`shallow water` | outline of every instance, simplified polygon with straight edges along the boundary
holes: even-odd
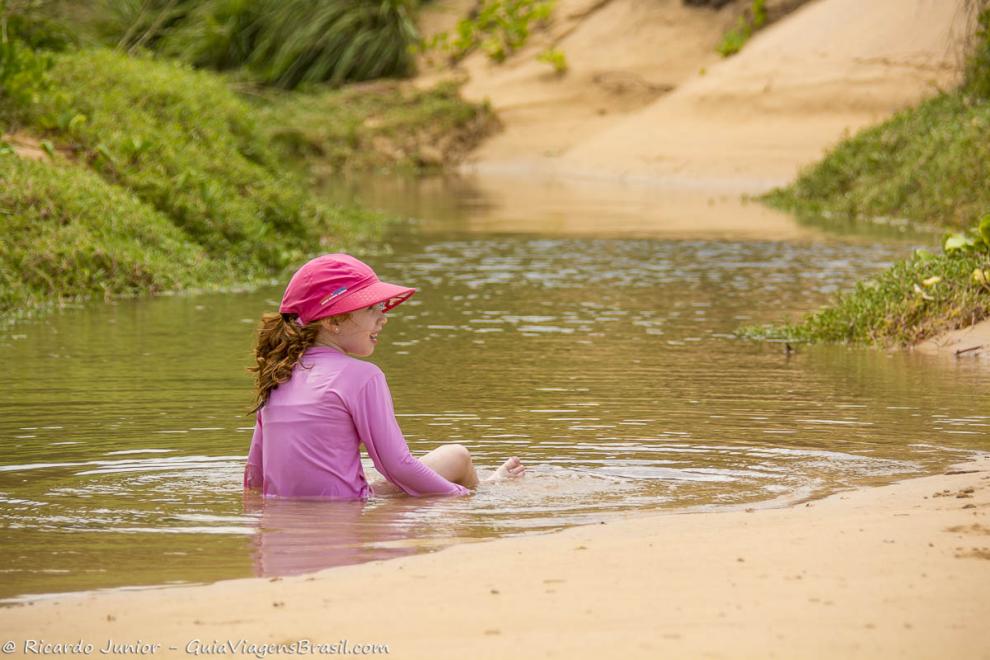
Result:
[[[240,478],[250,433],[250,340],[256,318],[277,306],[281,285],[243,292],[88,305],[17,326],[0,343],[9,385],[0,393],[0,434],[6,448],[0,466],[0,543],[6,558],[0,596],[291,574],[428,550],[456,543],[593,522],[641,510],[777,505],[854,486],[936,471],[990,444],[990,379],[976,361],[944,362],[923,356],[836,347],[802,347],[788,356],[780,345],[741,341],[731,334],[741,324],[779,320],[816,307],[837,291],[908,253],[922,239],[877,242],[826,236],[798,227],[787,241],[661,233],[653,237],[587,231],[573,237],[535,222],[527,232],[490,231],[469,204],[441,216],[419,201],[396,197],[403,205],[391,208],[424,221],[395,229],[388,254],[367,257],[384,278],[421,287],[417,296],[393,312],[375,357],[389,378],[403,430],[415,454],[449,441],[467,444],[481,467],[492,468],[512,453],[531,466],[525,480],[484,488],[471,498],[383,499],[367,503],[267,502],[241,495]]]

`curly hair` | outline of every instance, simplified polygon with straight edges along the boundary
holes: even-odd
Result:
[[[297,315],[293,314],[265,313],[262,318],[258,328],[255,349],[255,366],[249,367],[248,371],[255,373],[255,404],[250,413],[256,413],[267,403],[270,393],[282,383],[288,381],[296,364],[307,349],[315,344],[321,325],[321,319],[302,326],[297,323]],[[331,317],[338,322],[344,320],[349,314]]]

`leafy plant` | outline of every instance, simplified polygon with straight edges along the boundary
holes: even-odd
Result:
[[[990,257],[990,214],[986,214],[979,223],[967,232],[948,234],[943,241],[943,249],[948,254],[958,253],[971,254],[986,254]]]
[[[857,284],[854,291],[838,296],[830,305],[792,325],[742,328],[740,333],[751,338],[817,342],[821,341],[886,344],[913,344],[941,331],[971,324],[990,316],[990,213],[971,231],[947,235],[943,243],[944,254],[938,255],[919,249],[909,259],[899,262],[873,279]]]
[[[755,32],[764,26],[767,20],[767,12],[764,0],[753,0],[747,13],[740,17],[736,25],[725,34],[716,49],[724,57],[728,57],[739,52]]]
[[[552,48],[545,51],[538,56],[537,60],[548,64],[553,68],[555,73],[562,76],[568,69],[568,63],[565,55],[559,48]]]
[[[438,50],[445,53],[457,62],[478,47],[493,61],[500,62],[523,46],[535,27],[546,22],[552,13],[556,0],[484,0],[476,15],[459,21],[452,36],[446,32],[437,35],[423,45],[424,50]]]
[[[990,292],[990,214],[986,214],[977,225],[964,233],[951,233],[944,238],[943,249],[946,254],[973,257],[982,260],[974,269],[971,275],[972,282]]]

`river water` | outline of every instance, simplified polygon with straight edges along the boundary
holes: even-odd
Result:
[[[429,183],[398,189],[363,188],[357,198],[415,220],[397,226],[384,249],[364,255],[384,279],[420,287],[420,293],[393,313],[374,358],[388,376],[402,427],[415,454],[447,441],[466,444],[482,468],[492,468],[516,454],[531,468],[526,479],[484,488],[470,498],[384,499],[367,503],[267,502],[241,495],[241,472],[252,428],[250,378],[252,332],[261,313],[276,309],[282,283],[249,291],[86,304],[13,327],[0,341],[7,382],[0,394],[0,516],[4,559],[0,596],[11,600],[68,591],[208,582],[235,577],[289,575],[509,535],[552,530],[647,511],[783,505],[862,484],[882,483],[936,471],[990,445],[990,380],[978,362],[842,347],[784,347],[738,339],[732,332],[741,325],[793,318],[934,239],[831,236],[767,214],[762,237],[752,224],[765,211],[721,197],[674,201],[664,192],[606,195],[596,206],[573,191],[491,190]],[[699,214],[690,221],[663,221],[679,214]],[[705,209],[721,217],[706,225]]]

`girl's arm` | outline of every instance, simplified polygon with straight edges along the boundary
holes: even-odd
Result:
[[[256,425],[253,433],[252,440],[244,472],[243,483],[245,489],[263,489],[263,431],[260,411],[256,418]]]
[[[465,495],[470,493],[465,487],[448,481],[412,456],[395,418],[391,395],[383,374],[379,372],[373,376],[357,395],[357,399],[351,407],[351,412],[357,432],[365,446],[377,470],[387,479],[409,495],[416,496],[439,494],[450,495]]]

